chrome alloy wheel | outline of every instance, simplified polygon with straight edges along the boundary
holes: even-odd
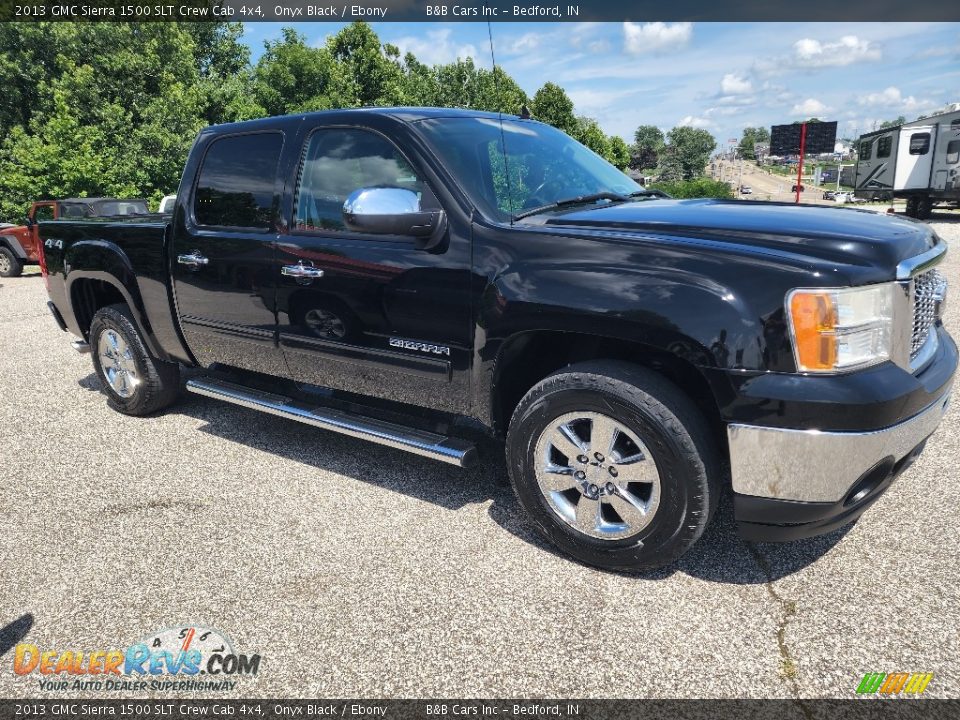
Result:
[[[591,537],[608,540],[620,540],[637,534],[652,521],[660,500],[660,475],[652,455],[641,440],[621,423],[601,413],[575,412],[558,417],[541,433],[536,445],[536,476],[541,491],[552,509],[566,524]]]
[[[336,339],[342,339],[346,334],[346,328],[341,318],[337,315],[329,311],[321,309],[311,309],[304,317],[304,321],[308,328],[317,336],[322,337]]]
[[[132,352],[122,337],[113,330],[108,329],[100,335],[98,343],[98,356],[103,373],[114,392],[122,398],[128,398],[133,395],[140,381]]]
[[[10,272],[12,266],[10,261],[8,257],[5,253],[0,253],[0,274]]]

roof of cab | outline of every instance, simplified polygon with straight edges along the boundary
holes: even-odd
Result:
[[[330,119],[346,120],[353,116],[364,116],[377,115],[390,118],[402,122],[413,122],[433,118],[474,118],[497,119],[501,117],[500,113],[459,108],[416,107],[365,107],[361,108],[328,110],[269,117],[246,121],[209,126],[201,132],[235,132],[239,130],[249,130],[277,125],[279,121],[289,121],[297,119]],[[512,119],[520,119],[516,115],[504,113],[502,117]]]

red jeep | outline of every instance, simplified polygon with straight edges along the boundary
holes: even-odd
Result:
[[[13,277],[21,275],[24,265],[41,263],[41,256],[37,227],[39,221],[62,218],[79,219],[90,217],[100,217],[149,214],[146,200],[138,199],[92,198],[73,198],[61,200],[51,200],[34,202],[28,214],[26,224],[21,226],[4,225],[0,224],[0,277]]]

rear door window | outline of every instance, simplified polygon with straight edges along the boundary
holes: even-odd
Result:
[[[275,189],[276,172],[283,143],[283,134],[276,132],[228,136],[215,140],[208,149],[198,176],[194,201],[194,216],[198,224],[207,226],[248,228],[266,230],[272,226],[277,200]]]

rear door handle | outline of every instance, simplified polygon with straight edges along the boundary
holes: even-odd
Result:
[[[322,269],[298,263],[297,265],[292,265],[282,266],[281,271],[281,275],[300,278],[318,278],[323,277],[324,273]]]
[[[178,255],[177,260],[179,264],[185,265],[193,269],[197,269],[201,266],[206,266],[209,262],[208,258],[201,255],[198,251],[194,250],[190,254]]]

